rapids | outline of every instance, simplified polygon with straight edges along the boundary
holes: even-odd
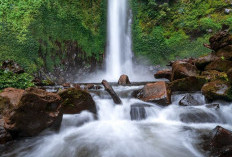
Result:
[[[142,88],[144,86],[112,86],[119,95],[124,105],[115,105],[110,97],[104,89],[96,90],[90,90],[98,108],[98,120],[94,120],[94,116],[90,113],[85,111],[78,115],[64,115],[59,133],[46,130],[37,137],[24,139],[10,143],[4,147],[0,147],[1,157],[171,157],[202,157],[206,156],[199,144],[201,141],[200,137],[201,133],[208,132],[219,125],[229,129],[232,125],[232,104],[221,103],[220,109],[208,108],[204,105],[195,107],[182,107],[178,105],[179,100],[185,95],[176,93],[172,97],[172,104],[166,107],[160,106],[153,103],[146,103],[131,97],[131,94],[134,90]],[[151,106],[145,109],[147,118],[140,121],[131,121],[130,108],[134,104],[146,104]],[[182,113],[187,113],[195,111],[203,112],[205,116],[195,117],[196,121],[183,121],[181,117]],[[194,97],[205,104],[204,97],[199,93],[193,93]]]

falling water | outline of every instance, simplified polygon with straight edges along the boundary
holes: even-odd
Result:
[[[133,73],[132,70],[132,60],[133,54],[131,48],[132,44],[131,39],[131,28],[132,14],[128,7],[128,3],[127,0],[108,0],[108,37],[106,65],[106,71],[108,80],[112,81],[116,81],[119,77],[121,74],[125,74],[129,75]]]

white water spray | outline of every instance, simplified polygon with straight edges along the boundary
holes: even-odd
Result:
[[[132,60],[133,54],[131,48],[132,44],[131,39],[131,27],[132,15],[130,9],[129,11],[127,0],[108,0],[108,37],[107,52],[106,65],[107,79],[111,81],[117,81],[121,74],[126,74],[128,75],[133,74],[132,67]]]

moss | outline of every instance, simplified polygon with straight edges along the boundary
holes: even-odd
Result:
[[[206,77],[209,81],[209,82],[217,80],[229,81],[227,74],[225,72],[221,72],[214,70],[211,70],[207,71],[203,71],[201,75]]]
[[[198,77],[189,77],[181,79],[176,80],[170,83],[170,85],[169,85],[172,91],[200,91],[203,85],[209,81],[205,78],[207,77],[200,76],[196,76]]]

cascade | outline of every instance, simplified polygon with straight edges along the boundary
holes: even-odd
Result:
[[[106,76],[108,80],[113,81],[117,81],[121,74],[125,74],[129,75],[133,73],[132,66],[132,59],[133,55],[131,47],[132,46],[131,37],[131,31],[132,13],[129,8],[127,0],[108,0],[108,9],[107,40],[108,40],[107,45],[106,67]]]

